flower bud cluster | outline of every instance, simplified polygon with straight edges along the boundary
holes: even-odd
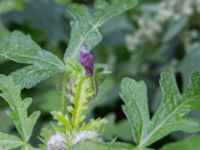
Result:
[[[66,140],[64,136],[60,134],[55,134],[54,136],[53,134],[47,143],[47,150],[64,150],[65,148],[65,144]]]
[[[74,132],[71,138],[73,139],[68,139],[68,142],[66,139],[64,136],[65,135],[60,134],[60,133],[52,135],[48,141],[47,144],[47,150],[65,150],[66,148],[66,143],[71,143],[71,145],[75,145],[86,140],[93,140],[95,139],[97,141],[102,142],[102,140],[99,136],[95,131],[86,130],[82,130],[84,131],[81,131],[77,133]]]

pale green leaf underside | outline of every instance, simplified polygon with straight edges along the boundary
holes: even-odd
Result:
[[[11,107],[11,111],[8,114],[14,122],[17,129],[20,134],[21,138],[25,141],[27,141],[30,139],[32,132],[34,126],[40,114],[41,113],[37,111],[28,116],[27,110],[30,105],[32,101],[30,98],[26,98],[23,100],[21,99],[20,90],[19,86],[14,84],[14,83],[11,77],[7,77],[2,75],[0,77],[0,89],[2,92],[0,96],[5,99],[5,100],[9,105]]]
[[[135,124],[141,117],[141,115],[134,115],[129,113],[133,112],[137,113],[140,112],[145,112],[149,110],[143,107],[139,107],[135,108],[133,104],[140,103],[142,100],[138,98],[136,100],[135,95],[142,92],[145,96],[146,90],[142,89],[139,90],[133,85],[128,88],[132,89],[130,95],[132,95],[132,98],[122,97],[125,102],[125,107],[128,109],[125,109],[125,113],[130,115],[127,115],[128,119],[136,122],[129,122],[132,128],[134,133],[138,133],[139,136],[144,135],[143,138],[140,139],[138,147],[146,147],[170,133],[175,131],[196,132],[200,130],[200,120],[186,117],[185,115],[196,109],[200,108],[200,73],[194,73],[191,78],[191,82],[189,86],[182,95],[179,92],[174,75],[169,73],[161,73],[160,85],[162,90],[163,96],[162,101],[160,105],[150,121],[145,127],[144,131],[148,133],[144,134],[141,129],[141,125],[135,128]],[[140,83],[133,80],[129,80],[129,84],[132,82],[139,85]],[[122,83],[122,87],[126,85],[123,81]],[[127,94],[129,93],[121,91],[121,93]],[[144,119],[144,114],[142,114],[142,115]],[[137,131],[141,131],[140,133]]]
[[[5,134],[7,133],[1,133],[0,131],[0,150],[2,149],[3,150],[9,150],[19,147],[23,145],[23,142],[20,140],[21,139],[13,135]]]
[[[102,37],[98,30],[100,26],[104,23],[109,19],[135,6],[137,2],[136,0],[111,0],[110,4],[108,3],[104,0],[95,0],[95,5],[94,3],[95,10],[93,14],[91,14],[89,9],[86,7],[87,6],[74,4],[69,7],[68,11],[72,16],[74,19],[71,24],[72,27],[71,36],[68,47],[65,54],[64,59],[67,60],[67,58],[74,58],[79,54],[81,45],[86,44],[88,45],[91,50],[94,46],[95,46],[101,41]]]

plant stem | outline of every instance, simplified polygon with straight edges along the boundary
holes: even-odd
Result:
[[[62,113],[65,114],[66,108],[66,98],[65,94],[66,96],[66,91],[68,76],[66,69],[63,74],[62,82],[61,85],[62,83],[61,92],[61,108],[60,108]]]

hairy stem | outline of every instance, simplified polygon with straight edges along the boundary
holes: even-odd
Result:
[[[83,83],[84,79],[81,79],[76,88],[78,89],[76,90],[80,92],[77,92],[75,97],[74,104],[74,110],[75,110],[72,117],[73,126],[75,130],[78,130],[80,122],[80,117],[82,117],[82,113],[82,112],[84,112],[79,109],[84,105],[80,105],[82,104],[82,101],[80,100],[84,100],[84,96],[82,94],[84,93],[83,89],[82,85],[83,87]]]

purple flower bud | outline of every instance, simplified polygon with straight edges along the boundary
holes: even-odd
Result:
[[[84,66],[86,74],[94,75],[93,74],[94,68],[93,55],[90,53],[88,48],[87,45],[82,45],[81,49],[80,56],[79,60],[82,65]]]

